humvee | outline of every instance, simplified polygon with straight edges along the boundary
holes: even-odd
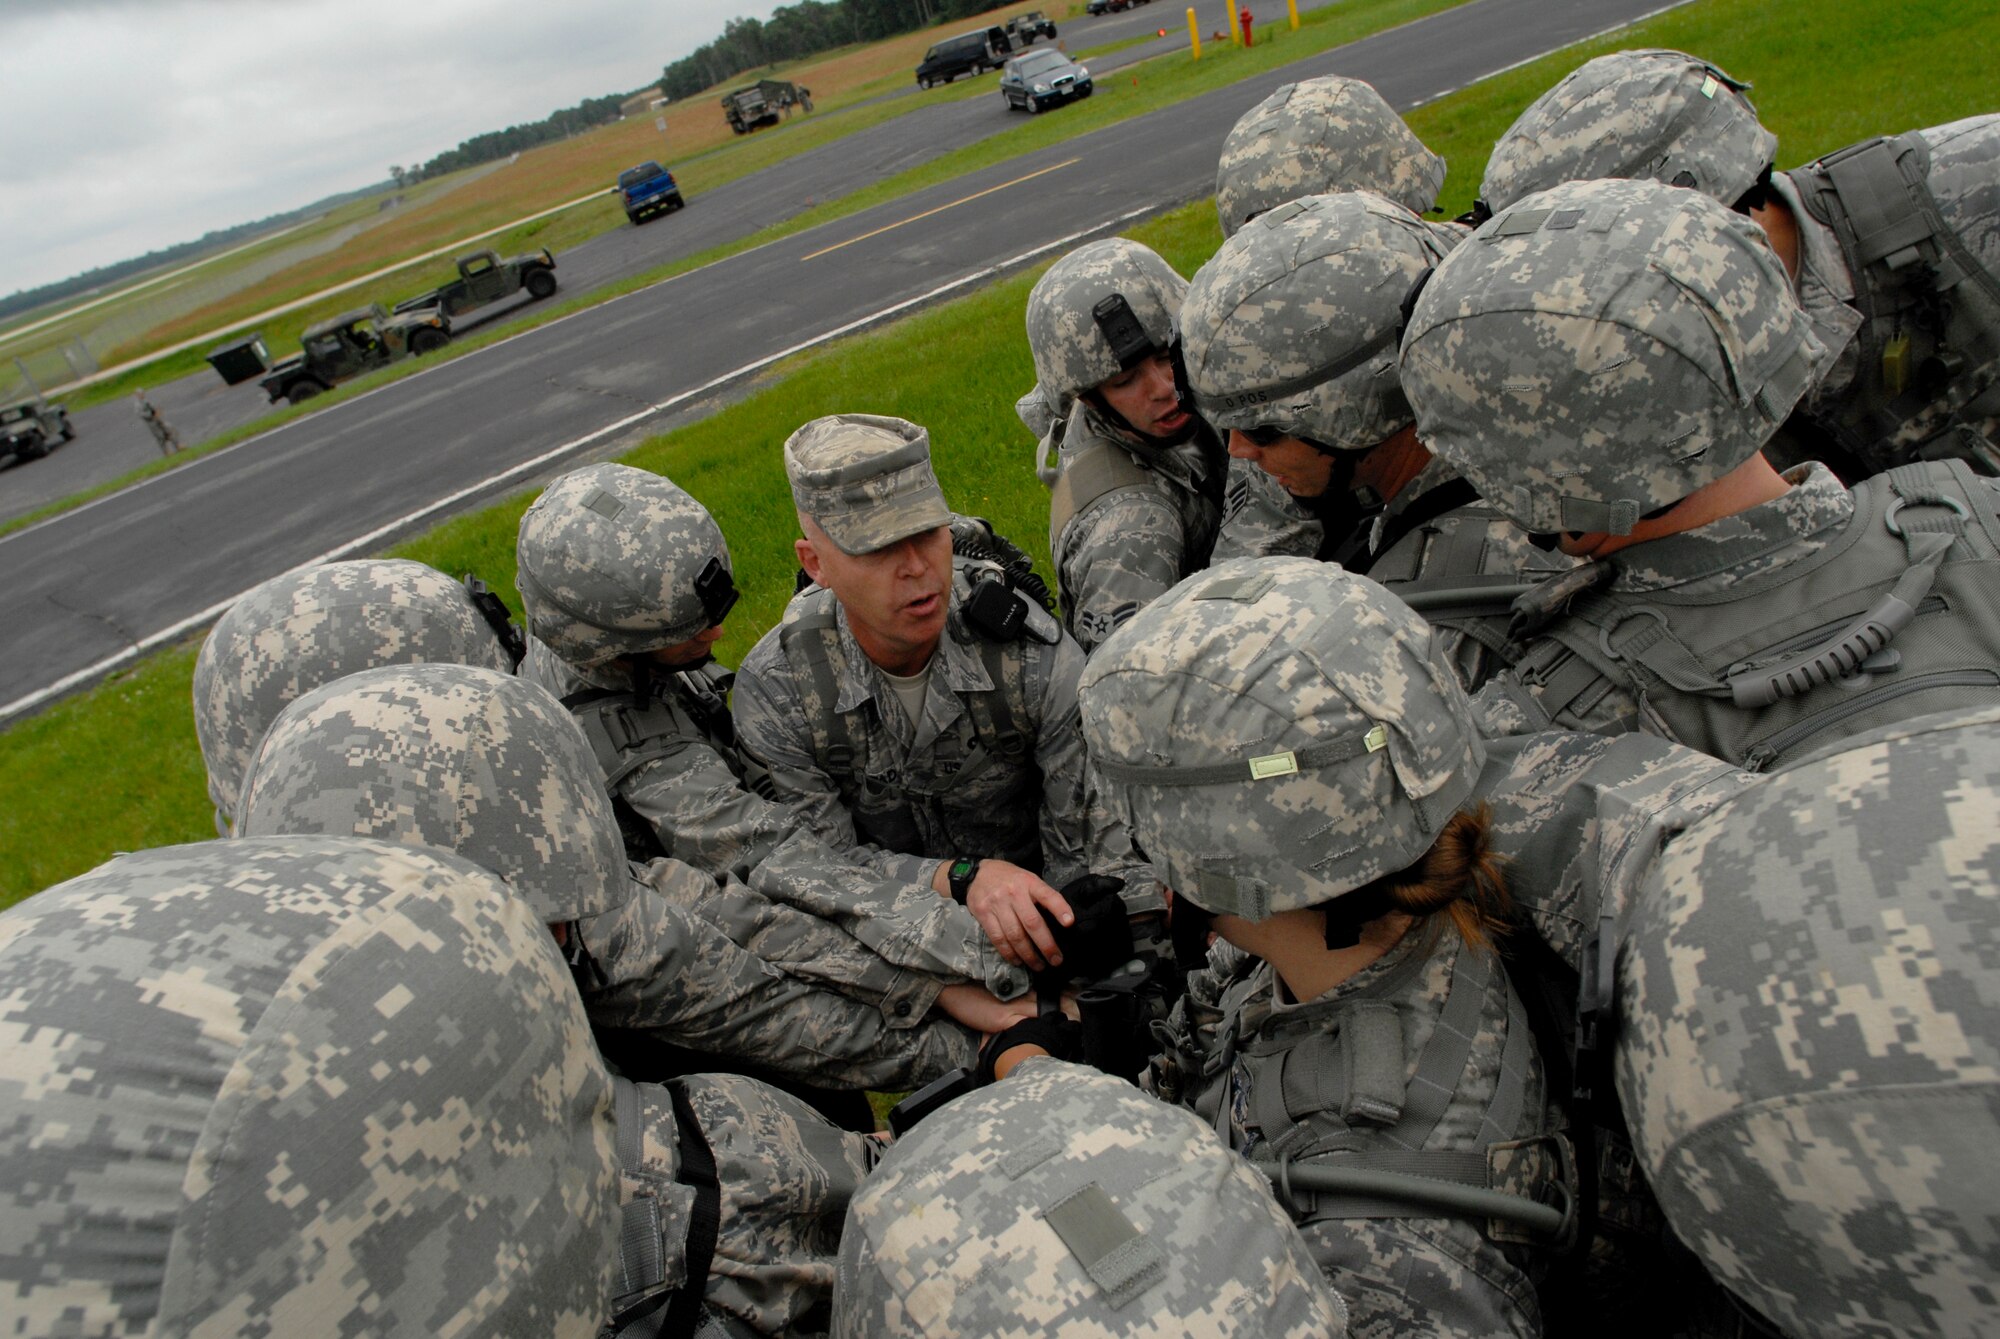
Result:
[[[1029,45],[1039,38],[1056,39],[1058,32],[1056,24],[1045,16],[1042,11],[1036,10],[1018,15],[1008,20],[1005,26],[1010,39],[1017,47]]]
[[[65,406],[40,400],[31,400],[0,408],[0,456],[13,456],[19,463],[49,455],[56,445],[73,439],[74,430],[69,421]]]
[[[525,288],[533,299],[546,299],[557,291],[554,256],[545,248],[539,252],[501,260],[493,250],[483,250],[456,259],[459,278],[430,292],[397,303],[392,310],[396,315],[436,307],[449,317],[500,300]]]
[[[443,347],[451,336],[447,316],[435,307],[392,314],[376,302],[310,326],[301,335],[302,353],[278,362],[260,383],[273,404],[283,399],[295,405],[324,392],[340,382],[407,357],[425,354]]]
[[[766,125],[775,125],[789,115],[792,107],[797,106],[809,114],[813,109],[809,90],[786,81],[761,80],[754,84],[725,94],[720,101],[734,133],[744,134]]]

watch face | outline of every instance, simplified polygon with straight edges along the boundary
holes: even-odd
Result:
[[[951,878],[958,879],[969,878],[973,873],[976,862],[968,859],[960,859],[951,866],[949,873]]]

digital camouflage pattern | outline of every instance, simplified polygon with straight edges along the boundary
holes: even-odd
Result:
[[[1016,415],[1029,432],[1038,439],[1044,438],[1059,419],[1055,406],[1038,384],[1017,399],[1015,406]]]
[[[1451,236],[1371,192],[1353,192],[1295,200],[1265,212],[1225,243],[1191,282],[1182,316],[1183,354],[1197,409],[1219,430],[1274,427],[1333,450],[1370,449],[1409,425],[1413,417],[1398,383],[1397,352],[1405,298],[1416,281],[1449,253]]]
[[[1245,557],[1315,557],[1325,539],[1325,524],[1307,502],[1290,494],[1269,473],[1241,459],[1233,459],[1226,486],[1221,526],[1211,558],[1212,564]]]
[[[1005,859],[1034,871],[1056,888],[1088,871],[1124,878],[1133,909],[1157,907],[1151,874],[1133,854],[1123,826],[1109,813],[1091,780],[1077,723],[1076,684],[1084,659],[1079,647],[1038,607],[1027,608],[1028,636],[982,648],[958,611],[969,587],[961,566],[946,630],[930,663],[921,723],[913,725],[857,642],[832,591],[815,587],[793,598],[780,625],[769,630],[745,658],[737,682],[734,711],[745,751],[770,770],[780,800],[797,823],[890,881],[914,889],[928,887],[938,862],[964,855]],[[786,651],[785,628],[825,617],[833,619],[828,647],[835,691],[829,700],[806,665]],[[1006,718],[1021,737],[1012,753],[982,744],[974,734],[974,695],[1004,693]],[[821,762],[813,741],[842,716],[854,750],[854,772],[837,776]],[[990,674],[982,649],[996,653],[999,675]]]
[[[1670,844],[1620,950],[1616,1084],[1648,1177],[1677,1232],[1717,1277],[1789,1334],[1991,1333],[1996,1319],[2000,1163],[1993,1156],[2000,1085],[2000,899],[1999,895],[2000,711],[1913,720],[1857,738],[1749,789]]]
[[[1774,163],[1778,139],[1758,122],[1755,108],[1743,94],[1750,86],[1697,58],[1678,51],[1657,49],[1619,52],[1589,60],[1532,103],[1497,141],[1485,169],[1479,198],[1496,214],[1528,196],[1564,182],[1613,178],[1648,179],[1671,186],[1691,188],[1727,206],[1734,205]]]
[[[1118,451],[1130,456],[1144,470],[1143,482],[1113,489],[1084,505],[1050,541],[1062,597],[1065,625],[1088,656],[1129,617],[1184,577],[1207,566],[1219,530],[1224,479],[1235,471],[1214,431],[1196,418],[1194,436],[1174,445],[1151,441],[1111,423],[1089,400],[1076,400],[1062,435],[1059,469],[1066,469],[1087,451]]]
[[[1086,244],[1066,254],[1046,271],[1031,290],[1026,307],[1026,330],[1040,388],[1059,416],[1067,414],[1074,399],[1127,369],[1092,314],[1100,300],[1122,295],[1155,353],[1165,351],[1173,342],[1186,281],[1148,246],[1117,236]]]
[[[567,711],[541,688],[492,670],[443,665],[417,665],[365,671],[316,689],[292,703],[271,726],[246,778],[235,830],[245,836],[308,833],[361,836],[452,850],[504,879],[544,923],[560,923],[609,911],[630,897],[630,882],[619,832],[594,759]]]
[[[0,913],[0,1238],[0,1279],[10,1334],[595,1334],[618,1234],[611,1087],[548,931],[487,872],[449,854],[352,839],[278,837],[161,848],[121,857]]]
[[[715,1161],[720,1191],[720,1222],[703,1298],[708,1312],[729,1318],[721,1334],[810,1335],[826,1331],[840,1231],[852,1195],[884,1147],[879,1140],[839,1129],[790,1095],[749,1078],[711,1073],[671,1081],[683,1093]],[[685,1241],[695,1193],[681,1182],[676,1117],[666,1085],[637,1084],[641,1118],[638,1154],[625,1169],[625,1198],[658,1200],[661,1245],[668,1261],[664,1285],[678,1287],[686,1277]]]
[[[853,1201],[841,1245],[833,1333],[843,1339],[934,1339],[987,1335],[1140,1336],[1175,1334],[1295,1339],[1336,1339],[1346,1333],[1346,1308],[1320,1276],[1298,1233],[1263,1182],[1190,1114],[1147,1098],[1128,1084],[1088,1068],[1040,1056],[1023,1062],[1007,1079],[950,1103],[901,1139]]]
[[[1425,851],[1471,791],[1484,755],[1465,696],[1432,644],[1431,630],[1421,618],[1372,582],[1310,559],[1233,560],[1182,582],[1117,632],[1085,669],[1080,684],[1084,736],[1107,793],[1166,885],[1198,906],[1258,921],[1280,910],[1315,906],[1410,864]]]
[[[530,633],[566,661],[588,670],[619,656],[634,655],[690,640],[714,623],[697,594],[696,581],[712,561],[728,572],[732,562],[720,529],[700,503],[668,479],[639,469],[606,461],[574,470],[554,480],[523,516],[517,536],[517,580]]]
[[[1444,160],[1430,151],[1372,85],[1346,76],[1327,75],[1281,86],[1238,120],[1225,141],[1218,166],[1215,195],[1222,231],[1228,238],[1259,214],[1300,197],[1360,190],[1375,192],[1418,216],[1434,209],[1447,170]]]
[[[927,431],[903,419],[863,414],[840,414],[815,419],[794,432],[784,445],[784,462],[797,512],[812,518],[835,544],[847,554],[867,553],[950,523],[951,516],[931,465]]]
[[[1630,532],[1640,516],[1680,500],[1754,456],[1802,397],[1824,355],[1759,227],[1699,193],[1638,181],[1592,181],[1560,185],[1495,216],[1441,263],[1417,301],[1402,344],[1401,376],[1423,443],[1458,469],[1490,505],[1531,532]]]
[[[194,721],[220,826],[235,811],[244,772],[263,733],[286,705],[305,692],[350,673],[384,665],[429,662],[468,664],[506,672],[512,660],[459,583],[426,565],[408,560],[369,559],[321,564],[277,576],[248,591],[220,617],[199,652],[193,679]]]

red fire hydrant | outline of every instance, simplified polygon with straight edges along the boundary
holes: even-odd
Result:
[[[1247,48],[1253,44],[1252,13],[1246,8],[1239,10],[1243,46]]]

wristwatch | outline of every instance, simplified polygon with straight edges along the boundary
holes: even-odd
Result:
[[[951,899],[962,907],[966,905],[970,890],[981,862],[976,859],[961,857],[953,861],[947,871],[948,885]]]

